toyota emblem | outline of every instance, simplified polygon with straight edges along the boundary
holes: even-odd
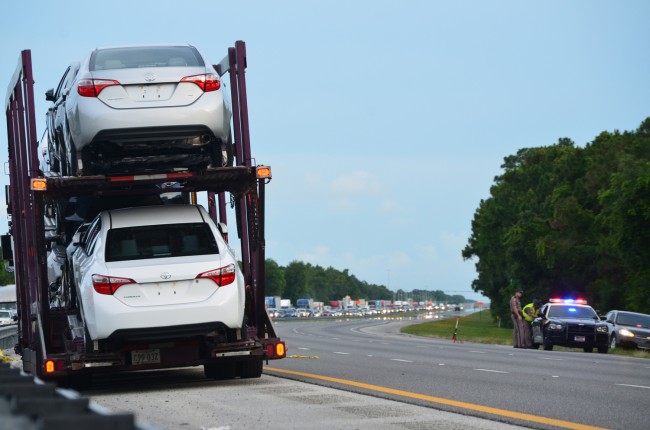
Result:
[[[146,73],[144,77],[145,81],[150,82],[154,81],[156,79],[156,75],[152,73]]]
[[[163,272],[160,276],[163,280],[166,280],[171,278],[171,274],[167,272]]]

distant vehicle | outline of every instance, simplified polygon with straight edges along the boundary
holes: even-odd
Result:
[[[83,62],[72,63],[65,71],[57,87],[46,92],[46,100],[53,102],[46,115],[46,123],[50,169],[65,176],[158,171],[168,171],[178,168],[202,169],[208,166],[219,167],[232,165],[231,116],[230,103],[225,99],[220,78],[210,63],[192,45],[142,45],[94,49]]]
[[[13,324],[17,321],[16,315],[13,311],[9,310],[0,310],[0,325],[8,325]]]
[[[245,284],[235,257],[224,241],[217,227],[203,207],[191,205],[171,205],[108,210],[100,213],[81,237],[78,248],[72,255],[72,268],[81,312],[90,340],[103,342],[142,338],[204,335],[213,331],[241,329],[243,324]],[[170,315],[174,315],[173,321],[168,320]]]
[[[618,347],[616,346],[650,350],[650,315],[646,314],[616,310],[612,310],[606,314],[605,319],[610,326],[610,348]]]
[[[270,318],[276,318],[280,315],[278,309],[274,308],[267,308],[267,312]]]
[[[599,353],[607,353],[609,346],[609,333],[608,324],[601,320],[594,309],[581,299],[551,299],[549,303],[543,305],[539,312],[540,316],[532,321],[533,342],[535,347],[543,346],[544,350],[552,350],[555,345],[574,348],[581,348],[586,352],[592,352],[595,347]]]
[[[311,316],[311,314],[307,309],[301,308],[297,308],[295,311],[295,315],[296,317],[300,317],[302,318]]]

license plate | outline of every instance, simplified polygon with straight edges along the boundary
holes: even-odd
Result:
[[[586,339],[585,336],[575,336],[574,339],[577,342],[585,342]]]
[[[131,352],[132,365],[152,364],[156,364],[161,362],[160,357],[160,349],[149,349],[147,350],[135,350]]]

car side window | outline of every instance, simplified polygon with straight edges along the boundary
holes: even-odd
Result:
[[[66,80],[70,74],[71,67],[69,66],[64,73],[57,87],[55,94],[55,100],[59,99],[64,88],[65,88],[64,83],[65,85]]]
[[[79,63],[75,63],[69,67],[67,72],[63,83],[63,87],[61,89],[62,92],[70,88],[76,76],[79,69]],[[58,93],[57,96],[59,95]]]
[[[101,229],[101,219],[99,216],[91,225],[88,230],[86,234],[84,242],[84,246],[85,250],[88,255],[92,254],[93,250]]]

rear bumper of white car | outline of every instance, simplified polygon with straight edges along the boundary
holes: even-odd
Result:
[[[150,333],[153,339],[165,339],[164,332],[168,330],[169,338],[175,338],[202,335],[224,326],[231,329],[238,329],[242,327],[244,312],[244,293],[234,285],[217,288],[214,294],[203,302],[143,307],[129,307],[112,296],[99,294],[93,291],[95,321],[87,321],[87,327],[92,340],[106,339],[111,337],[140,338]]]
[[[195,102],[188,106],[129,109],[115,109],[108,106],[96,98],[79,98],[78,106],[71,116],[70,121],[70,126],[73,142],[78,152],[92,142],[100,132],[110,130],[157,128],[171,126],[204,125],[211,131],[215,138],[225,140],[229,134],[230,120],[230,113],[226,108],[222,95],[218,92],[204,94]]]

